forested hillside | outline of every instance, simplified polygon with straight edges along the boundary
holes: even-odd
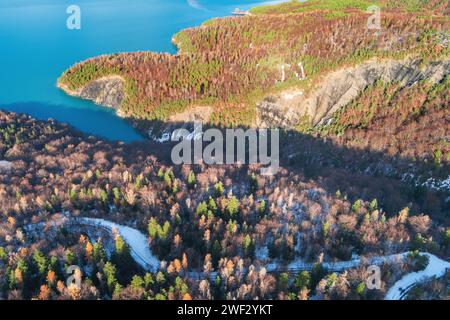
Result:
[[[179,48],[179,54],[174,55],[146,52],[119,54],[97,57],[76,65],[65,72],[59,80],[59,85],[67,91],[79,96],[79,90],[96,79],[111,75],[121,75],[125,82],[125,97],[119,108],[121,114],[132,119],[167,120],[169,116],[196,106],[212,106],[214,110],[208,122],[225,126],[250,125],[255,122],[257,102],[270,93],[294,87],[311,90],[322,75],[345,66],[358,64],[372,57],[399,59],[411,55],[426,60],[438,60],[448,56],[448,38],[449,22],[442,11],[443,1],[430,1],[426,6],[420,5],[420,10],[408,10],[409,6],[396,5],[389,1],[382,5],[381,30],[373,30],[366,26],[371,13],[365,13],[367,1],[313,1],[305,3],[294,2],[255,10],[258,14],[245,17],[214,19],[199,27],[185,30],[174,36],[174,42]]]
[[[389,72],[412,81],[384,81],[382,76],[359,89],[343,107],[315,122],[307,115],[281,130],[281,171],[273,176],[260,175],[260,165],[174,165],[167,157],[171,145],[149,141],[127,144],[84,135],[68,125],[49,120],[43,122],[21,114],[0,111],[0,299],[141,299],[160,300],[221,299],[270,299],[293,300],[320,299],[384,299],[389,289],[408,273],[427,270],[430,253],[446,263],[450,253],[450,147],[449,46],[448,1],[435,0],[377,1],[353,0],[310,0],[254,8],[250,16],[215,19],[173,36],[180,53],[174,55],[145,52],[116,54],[93,58],[72,67],[62,75],[57,84],[69,94],[92,99],[107,86],[114,97],[99,93],[143,131],[156,126],[184,126],[185,115],[209,108],[208,125],[256,127],[261,100],[271,109],[286,92],[309,96],[333,73],[371,62],[395,61]],[[107,230],[99,225],[86,228],[74,223],[85,218],[107,221],[142,235],[143,245],[160,265],[157,271],[146,267],[117,229]],[[410,299],[448,299],[449,272],[444,277],[419,284],[405,296]],[[402,254],[403,259],[378,259],[381,270],[381,287],[375,291],[367,287],[367,265],[372,258]],[[381,30],[367,29],[367,7],[376,3],[382,10]],[[67,268],[77,266],[81,286],[70,285]],[[361,72],[370,79],[375,68],[363,68]],[[356,74],[349,71],[343,81]]]
[[[284,170],[275,177],[260,177],[256,167],[227,167],[193,166],[173,167],[162,164],[143,147],[109,143],[77,134],[70,127],[52,122],[35,121],[27,116],[1,112],[0,117],[0,157],[11,164],[8,169],[3,163],[0,178],[1,199],[0,255],[1,293],[5,298],[141,298],[164,299],[199,298],[271,298],[294,299],[318,295],[323,298],[381,298],[385,289],[421,260],[402,266],[385,264],[383,271],[384,289],[376,292],[368,291],[361,285],[364,268],[339,275],[320,268],[322,262],[350,260],[354,254],[363,256],[384,255],[411,250],[428,251],[445,257],[449,248],[449,233],[446,222],[408,208],[408,202],[400,212],[386,211],[378,200],[349,199],[340,189],[333,193],[325,190],[320,180],[310,180],[294,168]],[[58,222],[62,214],[108,219],[125,225],[131,225],[148,235],[152,251],[160,259],[168,262],[166,268],[154,274],[144,272],[131,260],[129,250],[120,237],[112,240],[89,238],[83,231],[71,232]],[[260,265],[271,260],[281,267],[299,259],[318,264],[313,271],[290,276],[281,272],[265,273]],[[84,283],[81,291],[65,287],[65,268],[73,264],[82,266]],[[219,271],[216,281],[204,279],[200,283],[188,272]],[[402,193],[400,188],[389,188],[390,179],[372,177],[372,183],[380,182],[393,193]],[[261,269],[262,274],[255,278],[246,272]],[[33,229],[44,223],[45,229]],[[294,284],[287,280],[294,277]]]

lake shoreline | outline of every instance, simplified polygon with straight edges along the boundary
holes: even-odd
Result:
[[[174,34],[186,28],[199,25],[214,17],[229,15],[234,7],[247,7],[264,3],[263,1],[239,0],[232,2],[223,0],[206,4],[204,10],[193,8],[185,1],[176,1],[169,3],[160,3],[155,0],[138,0],[131,5],[124,1],[117,1],[108,5],[109,10],[103,13],[102,2],[85,0],[81,5],[83,13],[81,30],[69,30],[66,25],[66,6],[59,2],[42,7],[36,1],[24,0],[18,5],[12,0],[4,0],[0,14],[0,38],[7,49],[2,53],[3,71],[0,80],[2,91],[0,103],[3,109],[17,113],[25,113],[37,119],[44,120],[51,118],[64,123],[68,123],[87,134],[113,141],[122,141],[129,143],[143,140],[142,132],[137,132],[132,124],[121,114],[117,115],[109,108],[66,94],[58,88],[55,82],[63,71],[78,61],[84,61],[92,57],[119,52],[153,51],[175,53],[177,49],[170,41]],[[33,59],[28,58],[28,52],[33,52]],[[180,14],[173,16],[174,10],[180,10]],[[101,40],[90,42],[94,39]]]
[[[77,63],[66,70],[57,80],[57,88],[61,90],[66,94],[72,97],[90,101],[101,107],[114,109],[116,116],[126,121],[130,126],[134,128],[143,139],[156,141],[161,140],[156,137],[152,137],[150,132],[154,132],[154,126],[152,123],[157,123],[160,121],[154,120],[149,120],[150,124],[142,128],[143,119],[136,119],[128,116],[121,110],[120,105],[112,106],[103,103],[96,98],[86,98],[81,96],[86,86],[73,90],[66,84],[62,83],[61,78],[65,72],[78,64]],[[177,35],[190,30],[201,28],[209,21],[231,18],[233,17],[237,19],[242,18],[240,17],[233,16],[233,12],[230,12],[230,15],[212,17],[204,21],[200,24],[185,28],[182,29],[174,34],[171,39],[172,44],[176,49],[175,54],[167,53],[166,54],[177,57],[181,55],[182,53],[181,43],[176,38]],[[282,0],[278,1],[264,2],[250,8],[249,12],[263,6],[279,4],[280,3],[286,2],[286,0]],[[156,51],[143,51],[129,52],[126,51],[122,52],[117,52],[112,55],[143,53],[161,53]],[[93,82],[100,80],[109,79],[115,77],[120,77],[125,83],[126,81],[122,75],[111,75],[109,76],[100,78],[92,81]],[[86,61],[104,56],[105,55],[99,55],[87,59]],[[197,120],[206,124],[203,118]],[[167,133],[162,129],[161,136]],[[125,97],[126,93],[124,90],[121,94]],[[172,116],[176,118],[176,114]]]

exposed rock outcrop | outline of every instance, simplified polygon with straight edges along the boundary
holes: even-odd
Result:
[[[196,107],[192,107],[185,111],[184,112],[175,114],[169,117],[169,121],[172,122],[199,122],[206,123],[210,121],[211,115],[213,111],[213,108],[209,106],[198,106]]]
[[[398,82],[406,86],[410,86],[419,81],[426,80],[436,84],[450,73],[450,60],[432,62],[422,66],[420,59],[408,59],[400,61],[390,60],[380,61],[374,59],[357,66],[340,70],[327,75],[323,81],[306,96],[301,91],[286,93],[266,99],[258,105],[258,125],[270,127],[275,126],[289,128],[298,123],[301,117],[307,115],[314,126],[331,120],[335,112],[349,103],[361,93],[364,89],[380,80],[387,83]]]
[[[71,90],[64,85],[58,84],[58,86],[70,95],[84,99],[91,100],[96,104],[104,106],[113,108],[117,110],[119,109],[123,101],[125,95],[124,90],[125,82],[123,78],[119,76],[109,76],[107,77],[100,78],[89,83],[84,87],[77,90]]]
[[[380,80],[387,83],[398,82],[406,86],[410,86],[419,81],[425,80],[435,83],[439,82],[450,73],[450,60],[436,61],[423,65],[421,59],[389,60],[382,60],[372,59],[362,64],[337,71],[324,76],[322,80],[317,81],[318,85],[307,94],[300,90],[291,89],[276,96],[269,96],[257,105],[257,114],[256,127],[267,127],[294,128],[301,120],[306,115],[314,126],[325,123],[332,120],[334,113],[357,97],[364,89]],[[109,76],[92,81],[84,87],[75,91],[71,90],[60,84],[62,89],[71,95],[91,100],[97,104],[113,108],[120,112],[120,108],[125,96],[124,88],[125,82],[121,76]],[[195,107],[185,112],[172,115],[168,122],[189,122],[200,121],[204,123],[209,122],[212,111],[212,107]],[[155,131],[153,127],[152,132],[170,132],[170,127]]]

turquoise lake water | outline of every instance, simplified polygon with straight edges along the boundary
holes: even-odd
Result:
[[[79,130],[112,140],[133,141],[142,139],[130,125],[115,115],[113,110],[96,105],[90,102],[70,97],[55,87],[56,81],[63,71],[72,65],[88,58],[102,54],[145,50],[175,53],[176,49],[171,42],[172,36],[182,29],[200,24],[209,18],[229,15],[236,8],[246,9],[268,1],[224,0],[210,1],[200,0],[26,0],[0,0],[0,109],[29,114],[39,119],[46,119],[50,118],[69,123]],[[69,16],[66,12],[68,5],[77,4],[81,10],[81,30],[69,30],[65,24]]]

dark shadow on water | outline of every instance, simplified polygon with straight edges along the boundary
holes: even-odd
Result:
[[[59,122],[69,123],[75,128],[86,133],[101,137],[111,141],[123,141],[128,143],[143,140],[142,136],[126,121],[116,116],[114,111],[104,108],[96,107],[90,108],[70,107],[63,105],[48,104],[39,102],[19,102],[17,103],[0,105],[1,109],[17,113],[24,113],[30,115],[35,118],[41,120],[53,119]]]

